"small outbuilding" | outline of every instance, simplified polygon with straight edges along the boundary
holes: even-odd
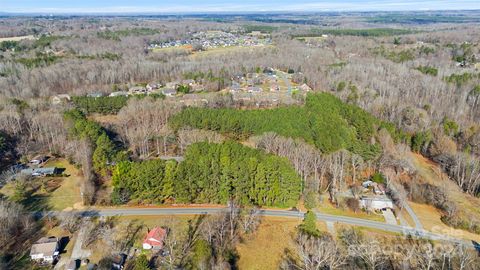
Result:
[[[39,155],[37,156],[36,156],[29,161],[29,163],[30,163],[34,165],[39,165],[43,163],[48,160],[48,157],[43,155]]]

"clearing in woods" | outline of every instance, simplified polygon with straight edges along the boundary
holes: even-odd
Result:
[[[448,177],[441,169],[439,166],[419,154],[412,154],[411,155],[413,163],[418,173],[422,180],[433,185],[444,187],[444,188],[448,193],[449,199],[455,202],[462,215],[469,215],[465,218],[468,220],[472,216],[479,220],[480,220],[480,199],[465,193],[452,181]],[[475,234],[462,230],[456,230],[444,224],[440,219],[442,212],[432,206],[413,203],[410,203],[411,207],[417,215],[425,229],[438,233],[447,234],[461,238],[480,240],[480,235]]]

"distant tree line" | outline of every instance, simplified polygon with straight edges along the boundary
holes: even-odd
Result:
[[[178,164],[174,161],[150,160],[139,162],[121,161],[113,170],[112,182],[114,189],[112,196],[112,202],[119,204],[133,200],[158,203],[172,202],[181,203],[226,203],[233,200],[245,205],[255,205],[285,207],[294,206],[299,198],[302,186],[302,181],[290,164],[287,159],[265,153],[259,150],[249,148],[234,142],[229,141],[219,144],[201,142],[190,145],[186,151],[185,160]]]
[[[371,28],[367,29],[311,29],[310,33],[304,35],[299,33],[297,36],[317,36],[325,34],[331,35],[342,36],[355,36],[372,37],[387,36],[400,35],[411,34],[417,32],[407,29],[382,28]]]

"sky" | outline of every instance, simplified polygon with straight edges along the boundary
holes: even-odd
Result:
[[[480,0],[459,0],[455,1],[435,0],[383,0],[379,1],[363,0],[318,1],[312,0],[263,0],[259,1],[245,0],[140,0],[133,1],[121,0],[0,0],[0,12],[25,13],[144,13],[194,13],[211,12],[215,13],[228,12],[283,12],[292,11],[296,12],[309,11],[313,12],[324,11],[403,11],[426,10],[449,10],[472,9],[480,9]]]

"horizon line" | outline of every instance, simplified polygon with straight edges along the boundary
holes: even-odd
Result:
[[[225,15],[263,14],[270,14],[274,13],[279,14],[297,14],[301,13],[305,14],[326,13],[367,13],[380,12],[395,13],[402,12],[417,13],[440,12],[451,12],[480,11],[480,8],[463,8],[459,9],[430,9],[408,10],[332,10],[318,10],[314,11],[310,10],[295,10],[291,11],[283,10],[251,10],[213,11],[215,10],[209,11],[208,10],[202,11],[127,11],[54,11],[5,11],[0,10],[0,15],[37,15],[47,16],[56,15],[54,16],[63,15]]]

